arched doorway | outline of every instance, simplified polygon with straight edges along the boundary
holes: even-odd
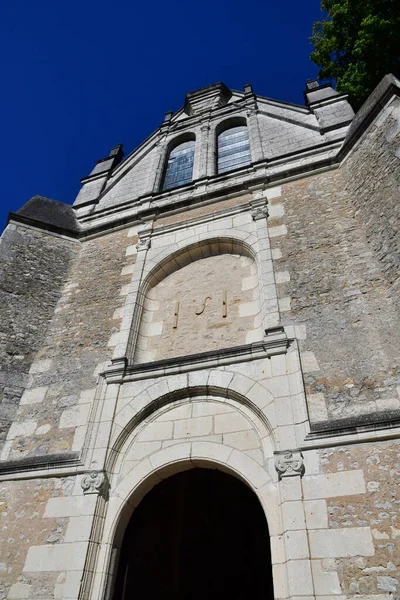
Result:
[[[119,600],[129,600],[145,598],[173,598],[177,600],[219,600],[226,598],[273,599],[272,575],[268,527],[262,508],[255,494],[243,483],[234,477],[217,470],[196,468],[176,474],[161,482],[148,493],[136,509],[127,527],[122,545],[114,599]]]

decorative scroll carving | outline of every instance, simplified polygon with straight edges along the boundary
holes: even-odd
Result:
[[[107,487],[108,483],[107,477],[104,472],[100,471],[92,471],[86,475],[82,478],[81,485],[84,494],[103,494]]]
[[[254,208],[251,212],[251,215],[254,221],[265,218],[269,217],[268,208],[266,205],[264,206]]]
[[[303,457],[300,451],[287,451],[280,453],[276,456],[275,467],[279,475],[279,478],[285,477],[298,476],[302,476],[304,472],[304,468]]]

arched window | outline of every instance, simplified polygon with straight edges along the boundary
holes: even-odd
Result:
[[[190,140],[182,143],[172,149],[169,155],[165,173],[164,181],[162,190],[166,190],[180,186],[191,182],[192,180],[194,158],[195,144],[195,140]]]
[[[222,173],[230,171],[249,164],[251,163],[251,159],[247,125],[240,125],[224,130],[218,137],[218,173]]]

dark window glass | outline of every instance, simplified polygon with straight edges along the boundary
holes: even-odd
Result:
[[[247,127],[243,125],[226,130],[218,136],[218,173],[221,173],[233,170],[246,165],[250,164],[251,160],[250,150]]]
[[[163,189],[165,190],[177,187],[191,182],[192,180],[194,157],[195,142],[193,140],[182,143],[171,151],[168,160],[164,181]]]

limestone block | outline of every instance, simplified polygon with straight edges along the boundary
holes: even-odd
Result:
[[[121,276],[129,275],[133,273],[135,269],[135,263],[131,263],[123,267],[121,271]]]
[[[192,416],[192,403],[187,403],[180,406],[174,408],[170,408],[158,416],[157,419],[158,422],[163,421],[173,421],[183,419],[190,419]]]
[[[86,436],[87,427],[86,425],[84,426],[80,426],[75,429],[75,431],[72,445],[71,450],[73,451],[77,451],[81,450],[84,444]]]
[[[279,237],[287,234],[287,229],[286,225],[276,225],[278,226],[269,227],[269,234],[271,238]]]
[[[125,256],[131,256],[137,254],[137,249],[136,244],[134,245],[127,246],[125,254],[127,255]],[[124,272],[123,274],[125,274]]]
[[[358,556],[373,556],[375,552],[371,532],[369,527],[350,527],[341,529],[330,529],[310,531],[309,535],[311,558],[328,558]]]
[[[208,383],[207,381],[208,386],[215,386],[220,388],[225,389],[229,388],[234,375],[231,371],[223,371],[219,369],[213,369],[210,373],[208,379]]]
[[[252,316],[257,315],[260,311],[260,306],[259,301],[256,301],[252,302],[247,302],[239,304],[239,316],[240,318]]]
[[[8,440],[11,440],[19,436],[28,436],[33,435],[37,427],[37,422],[32,420],[28,420],[20,423],[12,423],[9,430],[7,437]]]
[[[137,461],[141,460],[147,456],[160,449],[162,444],[162,441],[154,441],[152,442],[134,442],[127,452],[125,457],[125,461]]]
[[[205,461],[217,462],[225,465],[233,451],[232,448],[223,445],[205,441],[196,441],[192,443],[191,459],[197,467],[206,466]]]
[[[282,502],[301,500],[302,496],[302,492],[301,481],[300,477],[291,477],[287,478],[281,478],[280,484],[281,498]]]
[[[307,373],[316,371],[320,370],[320,368],[317,360],[314,353],[310,351],[303,351],[305,352],[301,352],[301,361],[303,372]]]
[[[284,541],[284,536],[280,535],[275,535],[270,537],[271,552],[271,556],[272,564],[282,564],[286,562],[286,557]]]
[[[275,198],[281,197],[282,191],[282,187],[280,186],[275,186],[265,190],[266,198],[269,200],[271,200]]]
[[[274,398],[286,397],[290,396],[289,380],[287,376],[278,376],[280,377],[275,377],[269,381],[264,382],[264,384],[272,394]]]
[[[83,542],[89,540],[90,533],[93,521],[93,516],[80,516],[76,517],[70,517],[67,528],[65,533],[64,540],[65,543],[70,542]]]
[[[212,433],[213,429],[213,419],[210,415],[209,417],[201,417],[189,419],[185,419],[178,421],[174,422],[174,439],[185,438],[189,438],[193,436],[197,436],[208,435]]]
[[[81,404],[85,404],[93,401],[95,397],[96,389],[97,388],[92,388],[81,391],[79,399],[79,403]],[[109,386],[108,390],[109,389],[114,386]]]
[[[153,468],[157,469],[162,466],[175,463],[190,456],[191,444],[189,443],[181,443],[168,448],[164,448],[149,457],[150,462]]]
[[[64,428],[75,427],[81,426],[86,424],[88,419],[90,408],[90,404],[80,404],[66,410],[61,414],[59,427],[60,429]]]
[[[139,441],[154,441],[170,439],[172,438],[173,426],[173,422],[151,422],[142,430],[137,439]]]
[[[258,285],[258,279],[257,275],[253,275],[253,276],[243,278],[242,281],[242,288],[241,286],[242,291],[251,290],[255,289]]]
[[[292,411],[292,404],[290,396],[289,398],[279,398],[275,404],[277,423],[279,426],[288,425],[292,425],[294,421]]]
[[[52,361],[51,359],[42,359],[34,362],[31,367],[29,371],[30,375],[31,374],[43,373],[49,371],[51,367]]]
[[[341,496],[361,494],[365,493],[366,489],[363,472],[362,470],[354,470],[350,471],[344,471],[336,473],[323,474],[310,476],[304,475],[303,480],[304,499],[308,500],[329,498]]]
[[[214,417],[215,427],[215,433],[223,433],[243,431],[248,430],[252,428],[252,424],[245,416],[238,412],[227,415],[217,415]]]
[[[291,309],[291,298],[289,297],[285,297],[278,299],[279,309],[282,312],[289,312]]]
[[[243,431],[232,433],[224,433],[223,438],[224,444],[228,445],[240,450],[246,450],[259,449],[260,445],[260,442],[256,434],[252,429],[247,431]]]
[[[273,574],[274,597],[278,600],[284,599],[288,597],[287,584],[287,579],[286,564],[273,564],[272,570]]]
[[[302,501],[289,501],[282,504],[283,527],[285,531],[304,530],[305,528],[305,519],[303,505]]]
[[[272,259],[274,260],[278,260],[282,258],[282,252],[280,248],[273,248],[272,250],[271,248]]]
[[[307,536],[307,532],[304,530],[298,530],[296,531],[290,531],[285,533],[284,537],[286,552],[287,559],[290,560],[305,559],[309,557],[309,552]]]
[[[192,403],[193,417],[200,417],[220,414],[224,414],[233,412],[232,406],[225,404],[221,402],[212,402],[202,401]]]
[[[286,374],[287,372],[287,364],[286,355],[282,354],[278,355],[271,356],[270,362],[273,376],[281,376]]]
[[[328,529],[328,516],[326,502],[325,500],[310,500],[304,502],[304,506],[307,526],[308,529]]]
[[[310,418],[311,422],[326,421],[328,418],[328,414],[324,394],[322,393],[317,393],[313,394],[309,394],[307,397],[307,402],[309,410]]]
[[[290,281],[290,273],[287,271],[276,271],[275,274],[275,279],[277,284],[279,284],[286,283]]]
[[[33,546],[29,548],[25,564],[23,568],[23,572],[47,572],[60,571],[64,570],[66,565],[72,570],[83,569],[87,550],[87,542],[78,542],[67,544],[49,545]]]
[[[324,596],[340,594],[341,590],[339,578],[336,572],[328,572],[323,570],[322,565],[322,561],[318,560],[312,560],[311,565],[313,576],[315,588],[315,593],[318,595],[324,595]]]
[[[130,286],[130,284],[123,284],[125,285],[121,285],[120,292],[120,296],[125,296],[129,294]]]
[[[308,595],[313,596],[314,592],[310,563],[308,560],[290,560],[287,564],[289,593],[292,595],[296,595],[303,596]]]
[[[281,449],[292,448],[297,448],[296,432],[294,426],[291,425],[279,426],[279,441]]]
[[[38,387],[30,389],[24,391],[20,401],[20,405],[26,405],[39,403],[43,401],[48,390],[48,386],[41,386],[43,387]]]
[[[251,484],[256,489],[260,488],[267,483],[269,476],[259,464],[247,455],[235,449],[230,456],[229,460],[227,462],[228,466],[230,466],[235,470],[243,475]]]
[[[79,516],[93,515],[97,497],[96,495],[88,495],[84,496],[80,496],[60,497],[50,498],[47,502],[44,514],[44,517],[53,518],[80,517]]]

